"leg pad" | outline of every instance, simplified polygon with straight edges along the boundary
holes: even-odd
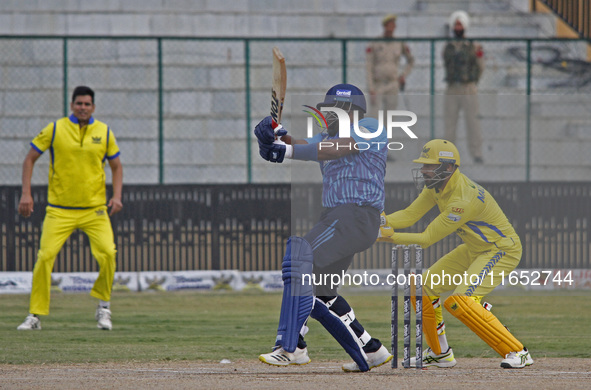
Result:
[[[303,283],[304,275],[312,275],[313,265],[313,255],[312,248],[308,242],[301,237],[291,236],[287,243],[286,253],[282,265],[282,274],[284,285],[280,317],[276,341],[276,345],[280,345],[288,352],[293,353],[297,347],[300,332],[310,314],[314,303],[313,296],[313,287],[312,282],[308,283],[308,279]]]
[[[422,315],[423,331],[425,338],[427,344],[435,354],[439,355],[442,353],[437,330],[438,326],[435,310],[432,304],[431,298],[435,298],[433,297],[427,296],[426,292],[423,288],[423,300]],[[416,313],[416,296],[411,297],[411,302]]]
[[[348,314],[341,316],[328,308],[334,300],[326,303],[317,298],[312,311],[311,317],[319,321],[323,326],[339,343],[357,364],[361,372],[369,371],[369,367],[367,361],[367,357],[362,348],[364,343],[361,339],[365,336],[358,337],[350,326],[355,319],[352,309]],[[368,334],[365,343],[369,341],[370,338]]]
[[[511,352],[521,351],[524,345],[516,339],[501,323],[496,316],[495,316],[470,297],[452,295],[446,299],[444,305],[447,310],[475,333],[493,349],[503,357]]]

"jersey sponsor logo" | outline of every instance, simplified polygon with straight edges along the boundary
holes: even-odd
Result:
[[[100,137],[92,137],[92,143],[95,144],[100,144],[101,142],[102,137],[98,136]]]
[[[456,207],[452,207],[452,212],[456,214],[460,214],[464,213],[464,209],[462,208]]]
[[[449,219],[454,222],[457,222],[461,220],[461,216],[451,213],[446,217]]]
[[[101,216],[105,215],[105,210],[101,209],[100,210],[96,210],[96,214],[97,216]]]

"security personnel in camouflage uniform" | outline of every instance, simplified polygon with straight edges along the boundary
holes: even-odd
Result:
[[[464,33],[469,24],[468,14],[463,11],[455,11],[450,18],[450,25],[453,29],[456,40],[449,42],[445,47],[443,53],[446,75],[447,88],[445,93],[446,97],[444,102],[445,124],[445,139],[455,143],[456,135],[456,129],[460,110],[463,110],[466,127],[470,153],[475,163],[482,163],[482,137],[480,125],[478,118],[479,108],[477,96],[477,84],[484,69],[483,51],[481,45],[475,42],[464,39]]]
[[[396,41],[377,41],[371,43],[366,50],[366,69],[368,89],[370,96],[370,117],[378,118],[378,110],[391,110],[396,109],[398,101],[398,94],[400,90],[404,90],[405,81],[412,69],[414,62],[414,58],[411,53],[409,47],[404,42]],[[394,31],[396,27],[396,14],[390,14],[383,19],[382,24],[384,29],[383,38],[392,39]],[[406,58],[406,65],[403,72],[399,74],[399,63],[402,56]]]

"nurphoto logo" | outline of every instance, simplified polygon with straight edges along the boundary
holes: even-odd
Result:
[[[385,111],[385,116],[383,110],[378,110],[378,128],[373,132],[363,126],[359,127],[359,111],[353,110],[353,125],[352,127],[348,112],[338,107],[321,107],[320,111],[310,106],[304,106],[314,111],[305,111],[313,116],[307,118],[307,137],[310,138],[314,137],[313,117],[321,127],[328,128],[327,121],[322,112],[327,112],[332,113],[337,116],[339,127],[338,134],[339,138],[351,138],[351,128],[355,134],[367,141],[360,142],[356,142],[353,147],[358,150],[368,150],[373,144],[377,144],[377,148],[387,147],[390,150],[402,150],[404,145],[400,142],[395,142],[371,141],[381,136],[385,129],[388,141],[393,139],[394,129],[401,129],[410,139],[418,139],[417,135],[409,128],[417,123],[417,116],[413,111],[399,110],[389,110]],[[327,141],[319,142],[319,148],[335,146],[332,142]],[[384,127],[384,119],[386,123]],[[407,120],[400,120],[402,118]]]

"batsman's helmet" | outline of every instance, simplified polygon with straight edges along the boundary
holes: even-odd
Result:
[[[326,107],[337,107],[343,109],[348,112],[354,108],[361,110],[365,113],[367,112],[366,100],[362,91],[357,87],[351,84],[337,84],[329,89],[326,94],[323,102],[317,104],[317,108]]]
[[[460,167],[460,156],[457,148],[452,142],[441,139],[434,139],[424,144],[420,157],[412,161],[415,163],[426,164],[435,164],[450,163]]]

